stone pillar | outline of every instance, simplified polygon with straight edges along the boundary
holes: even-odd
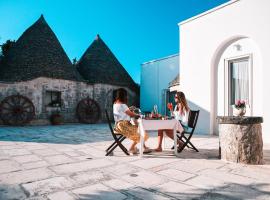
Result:
[[[261,124],[263,121],[262,117],[233,117],[218,117],[219,129],[219,134],[221,153],[221,159],[224,160],[238,163],[253,164],[263,164],[263,148],[262,131]]]

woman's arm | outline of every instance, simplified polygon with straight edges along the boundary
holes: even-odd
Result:
[[[130,109],[126,110],[125,113],[131,117],[139,117],[139,115],[131,111],[130,110]]]

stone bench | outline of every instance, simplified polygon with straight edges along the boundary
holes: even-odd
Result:
[[[221,117],[217,117],[219,125],[219,131],[220,149],[221,147],[220,153],[221,159],[224,160],[238,163],[253,164],[263,164],[263,148],[262,131],[261,124],[263,121],[263,117],[242,117],[225,116]]]

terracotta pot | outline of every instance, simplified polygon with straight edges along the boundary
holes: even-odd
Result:
[[[52,114],[50,118],[50,120],[53,126],[54,125],[60,125],[61,124],[63,120],[62,121],[62,116],[59,114]]]

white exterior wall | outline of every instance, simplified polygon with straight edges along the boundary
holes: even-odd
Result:
[[[179,72],[179,56],[177,55],[176,55],[142,64],[141,69],[141,74],[140,97],[140,107],[142,111],[152,111],[154,105],[158,105],[158,111],[162,113],[162,106],[163,90],[168,88],[169,84],[176,76]]]
[[[194,107],[199,107],[202,111],[198,124],[198,132],[214,134],[215,130],[217,110],[218,88],[218,65],[224,50],[234,42],[243,38],[249,38],[256,47],[254,51],[258,59],[257,64],[253,66],[253,89],[255,98],[253,103],[254,109],[254,114],[263,116],[264,120],[263,127],[263,134],[264,141],[270,141],[270,93],[268,92],[270,83],[270,61],[269,57],[270,51],[270,0],[239,0],[230,2],[199,16],[183,22],[179,24],[180,32],[180,47],[181,53],[180,57],[181,75],[181,90],[185,92],[188,99],[192,102]]]

